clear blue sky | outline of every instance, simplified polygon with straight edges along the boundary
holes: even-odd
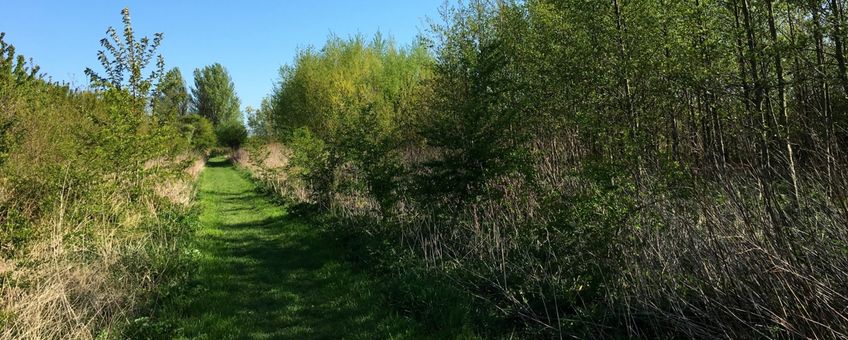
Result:
[[[3,0],[0,12],[0,32],[6,32],[6,41],[14,45],[17,51],[34,60],[48,76],[57,81],[67,81],[80,87],[89,83],[83,72],[86,67],[102,70],[95,54],[101,49],[99,43],[109,26],[121,27],[120,9],[129,6],[136,36],[150,36],[159,31],[165,35],[160,51],[166,59],[166,68],[179,67],[189,86],[193,83],[192,70],[218,61],[230,71],[243,107],[250,105],[257,107],[263,97],[269,93],[281,66],[291,62],[298,48],[313,46],[320,47],[331,33],[344,37],[360,33],[369,36],[379,31],[392,36],[401,44],[407,44],[426,29],[426,17],[436,18],[444,0],[323,0],[205,1],[153,0],[45,1],[29,0],[19,1]]]

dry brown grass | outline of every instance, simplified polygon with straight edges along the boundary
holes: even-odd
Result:
[[[204,156],[197,152],[185,152],[172,157],[160,157],[154,158],[145,162],[142,166],[143,169],[148,170],[155,168],[159,168],[168,167],[173,165],[182,163],[202,157]]]
[[[204,168],[206,163],[205,157],[198,157],[189,167],[184,170],[185,173],[189,175],[193,179],[197,179]]]
[[[7,184],[5,179],[0,178],[0,205],[7,203],[7,202],[13,198],[13,192],[11,188],[9,188]]]
[[[713,338],[747,334],[763,338],[791,338],[848,339],[848,252],[847,213],[813,193],[826,191],[811,178],[803,178],[806,186],[813,189],[805,196],[806,204],[798,211],[787,205],[752,198],[767,196],[754,178],[729,178],[709,190],[701,190],[690,200],[664,198],[651,208],[650,215],[670,227],[635,229],[632,236],[639,241],[626,256],[626,272],[623,278],[627,288],[620,300],[630,307],[667,322],[665,326],[676,328],[690,337]]]
[[[62,338],[87,339],[96,337],[99,330],[109,327],[122,319],[120,315],[134,307],[128,300],[133,292],[125,286],[126,282],[110,279],[121,269],[116,267],[122,257],[128,253],[126,248],[141,245],[121,244],[125,241],[116,237],[115,226],[104,225],[94,220],[78,225],[70,224],[64,219],[67,209],[60,209],[47,222],[48,236],[35,242],[18,260],[23,265],[17,265],[13,261],[11,266],[18,268],[7,273],[9,280],[15,284],[4,285],[2,308],[10,313],[11,317],[0,333],[0,339],[57,339]],[[81,243],[72,238],[84,228],[90,228],[93,232],[90,239]]]
[[[193,184],[185,180],[168,180],[155,186],[154,190],[157,195],[163,198],[167,199],[173,203],[183,206],[187,206],[191,204],[194,189]]]
[[[289,167],[289,161],[292,151],[287,147],[279,143],[272,143],[247,149],[243,148],[236,151],[232,158],[234,162],[251,173],[281,197],[292,197],[299,201],[308,201],[309,195],[304,185],[290,180],[288,175]]]
[[[844,192],[848,181],[817,174],[814,168],[802,172],[802,204],[797,207],[783,194],[765,185],[756,173],[743,166],[718,173],[697,173],[669,188],[667,180],[646,174],[640,178],[641,190],[604,191],[594,182],[576,174],[583,152],[558,141],[538,141],[542,155],[535,166],[535,183],[531,186],[520,178],[499,178],[487,184],[497,197],[455,206],[416,202],[414,198],[403,197],[390,216],[402,231],[381,234],[380,223],[355,224],[368,235],[390,235],[399,247],[406,247],[433,269],[451,275],[452,282],[504,316],[524,321],[530,329],[554,338],[569,334],[582,338],[727,338],[848,339],[848,210],[848,201],[829,192]],[[376,213],[373,200],[368,192],[333,192],[332,212],[357,222]],[[334,180],[349,183],[363,180],[355,169],[343,165]],[[428,159],[432,154],[424,152],[406,159]]]
[[[157,195],[181,206],[189,206],[191,203],[195,194],[193,182],[197,179],[205,166],[205,156],[192,153],[190,154],[184,154],[171,161],[157,161],[154,166],[173,166],[174,164],[185,163],[193,159],[188,167],[183,170],[183,173],[187,175],[187,178],[178,178],[168,180],[155,184],[154,191]]]
[[[281,170],[288,166],[291,150],[280,143],[270,143],[258,147],[246,148],[241,148],[235,151],[232,158],[239,165],[252,171],[262,171]],[[282,173],[282,171],[276,171],[274,172]]]
[[[272,143],[265,146],[266,154],[262,162],[263,167],[267,169],[282,169],[288,165],[291,152],[290,150],[279,143]]]
[[[0,259],[0,339],[91,339],[101,337],[111,330],[131,320],[138,308],[146,304],[145,297],[155,289],[161,274],[152,257],[151,248],[175,251],[178,244],[171,237],[151,234],[163,227],[157,214],[161,208],[152,195],[158,195],[182,206],[190,206],[194,193],[192,182],[203,168],[203,158],[194,160],[184,171],[188,176],[181,180],[166,181],[153,186],[152,193],[139,199],[131,199],[119,184],[82,205],[70,206],[62,205],[37,224],[41,235],[22,253],[14,259]],[[107,217],[85,210],[90,205],[108,207]],[[155,166],[182,164],[188,159],[178,161],[157,161]],[[62,193],[72,192],[70,188]]]
[[[14,272],[15,268],[15,264],[13,262],[0,258],[0,276],[2,276],[8,273],[10,273]]]

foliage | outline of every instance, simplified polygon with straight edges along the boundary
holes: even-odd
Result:
[[[317,203],[322,206],[327,207],[330,202],[329,194],[333,192],[334,174],[333,164],[334,160],[325,142],[313,134],[309,129],[304,127],[294,130],[289,141],[290,145],[294,151],[289,163],[289,172],[295,180],[298,180],[310,190]]]
[[[163,78],[158,86],[158,90],[154,99],[153,108],[154,114],[158,117],[161,122],[173,122],[182,117],[187,116],[190,97],[186,85],[179,68],[173,68],[164,74]]]
[[[6,161],[0,163],[0,252],[2,271],[0,282],[0,307],[4,319],[0,329],[1,338],[54,338],[95,337],[142,310],[139,301],[156,298],[157,287],[178,278],[181,247],[191,231],[192,212],[185,206],[164,198],[163,192],[176,190],[190,202],[192,179],[184,174],[185,162],[171,161],[187,147],[175,126],[159,124],[148,112],[150,90],[161,72],[155,71],[145,78],[142,73],[159,43],[159,34],[151,45],[147,39],[136,41],[125,9],[125,43],[119,40],[114,29],[108,30],[114,42],[104,40],[102,44],[116,58],[110,61],[104,51],[98,55],[107,70],[107,80],[87,71],[99,89],[95,91],[72,90],[65,86],[49,82],[0,38],[0,126],[2,130],[2,156]]]
[[[496,12],[481,2],[476,3],[452,14],[454,22],[449,26],[437,27],[440,48],[436,55],[434,92],[425,115],[420,116],[419,133],[429,147],[440,151],[442,156],[424,164],[427,169],[422,189],[429,194],[455,196],[461,201],[481,194],[486,182],[517,170],[527,160],[522,158],[523,143],[527,140],[526,127],[521,125],[527,121],[523,99],[518,95],[521,91],[515,70],[509,63],[507,54],[510,50],[496,28]]]
[[[478,333],[494,337],[545,338],[848,338],[848,235],[844,226],[848,224],[848,71],[844,1],[708,0],[693,1],[472,0],[446,6],[427,34],[409,47],[399,47],[392,39],[331,36],[322,48],[301,49],[292,64],[282,68],[273,93],[246,117],[251,134],[262,140],[280,139],[290,150],[278,145],[276,167],[262,170],[276,191],[313,203],[336,219],[331,231],[361,243],[377,266],[397,284],[389,295],[408,313],[439,322],[474,321]],[[162,36],[136,41],[125,9],[123,39],[110,27],[99,56],[107,76],[86,71],[100,91],[75,91],[46,81],[4,42],[0,51],[0,251],[8,257],[23,254],[48,238],[89,255],[102,253],[84,248],[129,225],[136,240],[172,241],[179,219],[132,217],[170,210],[151,198],[151,185],[165,178],[154,160],[171,157],[188,146],[200,151],[219,144],[238,149],[247,136],[231,77],[220,63],[195,70],[190,115],[185,117],[186,91],[178,71],[169,72],[155,96],[149,94],[164,65],[143,77]],[[144,251],[118,257],[145,269],[123,266],[122,273],[146,273],[174,249],[141,241]],[[141,318],[139,327],[158,327]],[[35,263],[61,263],[49,258]]]
[[[187,139],[192,147],[196,150],[207,150],[218,145],[217,137],[213,125],[208,119],[196,114],[191,114],[182,118],[182,122],[183,126],[182,133]]]
[[[92,83],[98,86],[105,87],[109,86],[120,89],[126,89],[134,98],[147,97],[153,94],[155,81],[164,74],[164,59],[161,55],[157,55],[155,68],[145,77],[143,73],[152,60],[163,38],[163,33],[155,33],[152,42],[147,36],[137,40],[131,24],[129,8],[125,8],[121,11],[123,26],[123,41],[117,30],[110,26],[107,30],[108,37],[101,40],[100,42],[104,49],[98,52],[98,58],[106,73],[104,77],[88,67],[85,72],[90,78]],[[109,60],[109,54],[113,59]]]
[[[230,147],[232,149],[236,149],[244,143],[247,138],[247,131],[243,125],[239,122],[229,122],[219,125],[215,129],[215,134],[216,134],[218,143],[222,146]]]
[[[204,117],[217,126],[234,122],[239,121],[241,117],[240,108],[240,100],[236,95],[234,85],[226,69],[221,65],[217,63],[194,71],[194,86],[191,90],[192,94],[191,105],[194,112]]]
[[[17,55],[14,47],[4,41],[5,36],[5,32],[0,32],[0,86],[0,100],[7,105],[0,113],[0,166],[7,159],[9,150],[15,142],[16,136],[12,133],[16,120],[13,109],[12,104],[19,100],[24,92],[32,90],[31,85],[39,70],[37,66],[33,65],[27,66],[26,59],[23,55]],[[15,90],[16,86],[28,88],[25,90]]]
[[[848,178],[845,174],[848,75],[844,3],[833,0],[802,2],[751,0],[676,2],[614,0],[600,3],[578,0],[472,1],[444,6],[441,19],[417,45],[398,51],[390,41],[330,38],[323,48],[301,50],[291,65],[283,68],[272,98],[271,127],[292,150],[288,181],[303,190],[278,190],[282,194],[303,193],[337,218],[355,225],[350,230],[380,246],[372,250],[388,257],[411,253],[412,261],[399,259],[382,264],[400,276],[431,272],[454,283],[454,288],[478,300],[482,329],[521,330],[523,337],[627,338],[804,337],[847,337],[845,288],[809,295],[820,287],[848,287],[848,259],[844,251]]]
[[[271,137],[273,133],[273,126],[271,120],[271,116],[273,109],[270,98],[263,98],[260,108],[256,109],[251,107],[247,108],[245,113],[247,117],[247,124],[250,130],[251,136],[267,139]]]
[[[432,76],[428,66],[432,60],[421,43],[407,48],[398,48],[392,39],[386,40],[379,34],[368,44],[361,36],[346,40],[332,36],[321,51],[305,50],[300,52],[294,66],[281,68],[281,79],[273,96],[271,122],[276,134],[292,141],[295,158],[301,175],[310,176],[305,182],[314,187],[312,191],[324,196],[332,187],[338,166],[350,164],[364,171],[364,180],[369,190],[378,192],[383,208],[388,208],[396,201],[391,198],[395,191],[400,169],[398,154],[410,126],[409,120],[421,99],[418,94],[425,89],[424,82]],[[309,146],[311,140],[320,141],[322,156],[314,155],[318,146]]]

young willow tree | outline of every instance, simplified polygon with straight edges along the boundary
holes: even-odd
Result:
[[[505,20],[497,17],[497,8],[488,7],[481,2],[475,2],[467,7],[446,14],[454,22],[449,25],[436,26],[432,29],[437,32],[436,41],[441,48],[436,51],[434,95],[428,100],[427,107],[418,117],[417,132],[429,147],[441,151],[442,157],[430,161],[425,164],[427,176],[423,176],[422,187],[427,194],[462,200],[482,194],[486,182],[493,178],[521,170],[522,158],[521,145],[526,139],[525,126],[528,118],[524,111],[525,98],[518,96],[521,87],[519,76],[509,59],[508,39],[497,27]]]
[[[409,128],[410,120],[425,90],[424,83],[432,75],[428,66],[432,61],[422,43],[406,48],[397,47],[394,42],[377,35],[370,43],[360,36],[346,40],[332,36],[320,52],[310,49],[299,52],[294,66],[281,69],[281,78],[272,100],[271,122],[276,134],[305,147],[296,149],[293,163],[298,166],[306,181],[322,203],[327,203],[328,193],[335,182],[333,175],[341,164],[351,164],[362,170],[365,174],[359,184],[375,194],[382,209],[392,206],[400,169],[399,155]]]
[[[115,28],[110,26],[107,30],[108,37],[101,40],[101,44],[104,49],[98,52],[98,58],[106,73],[101,75],[90,68],[85,69],[85,73],[95,86],[104,88],[111,87],[126,90],[135,98],[147,98],[153,96],[155,90],[154,83],[160,78],[164,71],[164,57],[155,54],[163,38],[163,33],[155,33],[152,41],[147,37],[136,40],[131,21],[129,9],[125,8],[121,11],[124,28],[122,38]],[[156,64],[153,70],[145,77],[144,72],[149,66],[155,55]]]
[[[100,41],[105,50],[98,51],[98,59],[105,70],[105,75],[101,75],[89,68],[84,71],[90,78],[93,86],[101,90],[100,95],[105,99],[116,103],[114,107],[106,113],[90,112],[87,118],[95,125],[104,128],[89,135],[92,149],[99,153],[112,156],[113,168],[118,169],[121,163],[134,164],[132,170],[136,170],[145,161],[162,152],[175,152],[182,148],[183,143],[176,134],[176,129],[158,129],[148,114],[158,91],[158,84],[164,72],[164,57],[155,53],[162,42],[163,33],[156,33],[151,41],[147,36],[138,40],[132,27],[129,9],[125,8],[121,11],[124,28],[121,36],[114,27],[109,27],[106,32],[108,36]],[[164,140],[169,140],[170,148],[162,148],[160,143]],[[155,57],[156,65],[150,65]]]

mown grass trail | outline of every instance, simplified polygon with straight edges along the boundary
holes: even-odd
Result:
[[[189,338],[222,339],[272,339],[407,338],[421,338],[413,332],[418,328],[414,322],[396,315],[382,304],[375,282],[366,275],[356,272],[342,258],[342,250],[303,220],[291,215],[257,191],[255,185],[224,158],[211,159],[201,176],[199,198],[203,210],[201,220],[203,226],[198,235],[199,267],[191,293],[182,299],[177,325],[177,335]]]

